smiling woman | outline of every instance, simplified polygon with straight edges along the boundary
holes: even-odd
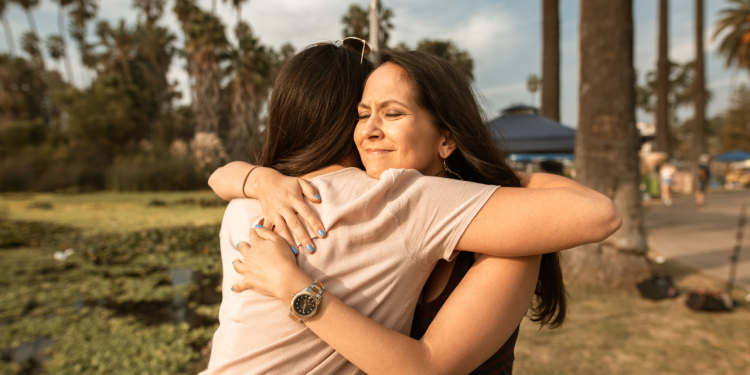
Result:
[[[363,163],[367,168],[367,173],[374,178],[379,178],[384,171],[390,168],[405,168],[421,170],[425,175],[434,176],[444,171],[442,159],[447,159],[456,148],[455,142],[448,131],[440,129],[433,125],[433,120],[429,112],[417,102],[412,86],[412,82],[404,68],[392,63],[385,63],[369,77],[362,99],[358,106],[359,120],[353,136]],[[435,155],[440,157],[425,158],[425,155]]]

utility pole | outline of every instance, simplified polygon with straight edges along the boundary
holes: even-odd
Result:
[[[377,53],[379,50],[379,29],[378,4],[379,0],[370,0],[369,21],[369,40],[368,42],[373,53]]]

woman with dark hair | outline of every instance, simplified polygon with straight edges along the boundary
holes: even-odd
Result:
[[[605,239],[620,226],[619,215],[609,199],[572,181],[560,177],[537,174],[517,177],[504,162],[504,156],[496,149],[483,122],[468,82],[454,67],[439,58],[421,53],[386,52],[382,56],[384,63],[369,78],[359,105],[359,122],[350,132],[369,176],[380,180],[360,180],[357,169],[344,166],[359,164],[355,156],[347,155],[312,173],[288,173],[296,177],[310,178],[315,187],[299,178],[281,178],[270,168],[235,165],[216,172],[209,184],[225,199],[240,196],[232,190],[241,185],[241,195],[262,197],[261,201],[236,200],[229,204],[222,229],[222,256],[225,262],[224,300],[220,314],[221,325],[213,341],[226,351],[234,334],[236,347],[251,342],[259,348],[231,348],[241,355],[214,362],[214,355],[209,371],[227,371],[232,364],[247,363],[246,371],[336,372],[353,369],[336,366],[340,354],[367,373],[469,373],[492,356],[496,370],[508,371],[507,360],[496,352],[517,328],[536,288],[535,320],[559,326],[565,315],[565,299],[557,256],[549,253]],[[275,303],[274,307],[291,306],[290,317],[303,320],[309,329],[334,348],[314,367],[286,358],[283,366],[262,355],[294,350],[295,344],[282,340],[303,333],[293,329],[289,336],[277,332],[281,323],[265,333],[282,337],[263,344],[264,336],[249,340],[238,329],[258,329],[257,317],[273,320],[273,308],[254,312],[260,302]],[[307,121],[305,129],[274,121],[274,110],[270,110],[266,153],[282,137],[293,138],[326,123]],[[284,149],[285,156],[261,160],[264,167],[275,167],[283,159],[302,165],[308,161],[293,156],[321,145],[287,140],[298,147]],[[284,234],[285,241],[265,228],[244,235],[254,246],[232,242],[242,236],[241,229],[224,228],[230,220],[250,221]],[[410,316],[418,301],[440,301],[410,329],[418,339],[420,329],[430,326],[419,342],[408,337]],[[314,236],[318,254],[300,257],[298,267],[288,245],[296,255],[303,245],[311,254],[315,249],[294,213],[299,213],[318,235]],[[505,186],[501,189],[473,183],[429,177],[439,174],[452,175],[468,181]],[[296,205],[301,191],[319,206]],[[342,109],[336,105],[313,104],[310,111]],[[234,169],[245,168],[245,185],[237,183]],[[327,100],[319,91],[312,96],[296,98],[316,102]],[[231,273],[229,261],[245,257],[233,267],[247,278]],[[486,254],[475,258],[473,254],[454,256],[460,249]],[[264,300],[258,293],[239,293],[249,288],[276,299]],[[325,221],[331,233],[328,237],[316,213]],[[245,305],[252,316],[242,315],[242,309],[232,305]],[[245,210],[254,211],[250,216],[234,218]],[[285,232],[287,223],[298,241]],[[320,353],[308,345],[305,353]],[[285,112],[296,108],[290,100]],[[435,311],[441,310],[431,326]],[[253,206],[237,206],[244,201]],[[233,319],[231,327],[221,328]]]

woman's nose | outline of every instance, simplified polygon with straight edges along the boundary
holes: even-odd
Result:
[[[383,133],[380,127],[382,122],[378,115],[371,115],[367,121],[364,125],[361,130],[361,135],[363,139],[374,140],[379,139],[383,137]]]

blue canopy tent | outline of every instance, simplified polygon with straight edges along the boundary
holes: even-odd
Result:
[[[540,114],[536,108],[522,105],[517,105],[505,109],[501,112],[501,116],[489,122],[490,128],[494,135],[503,141],[505,147],[510,154],[568,154],[572,156],[574,152],[576,130],[568,127]]]
[[[731,151],[721,154],[714,158],[714,161],[726,162],[743,161],[750,159],[750,152],[742,150],[735,150]]]

